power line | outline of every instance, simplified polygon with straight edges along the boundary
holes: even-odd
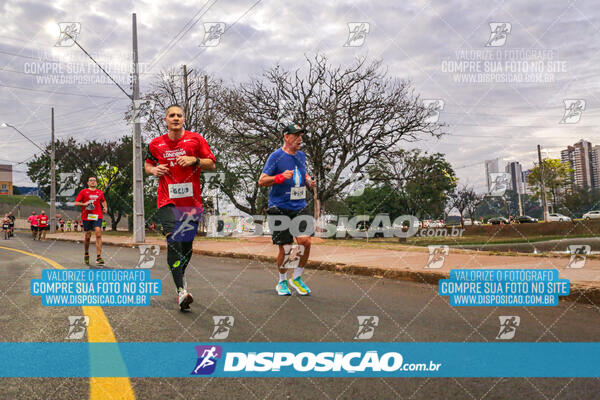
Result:
[[[234,23],[227,27],[226,28],[223,33],[224,34],[230,29],[238,22],[249,12],[257,5],[263,0],[257,0],[254,4],[247,9]],[[200,50],[189,62],[189,63],[193,62],[198,56],[204,52],[204,50]]]
[[[0,50],[0,53],[18,57],[36,60],[40,61],[44,61],[56,63],[58,63],[61,61],[55,60],[44,59],[40,57],[35,57],[22,55],[17,53],[8,52],[6,51]]]
[[[86,97],[107,98],[116,99],[120,99],[120,97],[111,96],[93,95],[73,93],[53,91],[44,90],[27,88],[16,86],[1,84],[0,83],[0,87],[5,87],[9,88],[29,91],[47,93],[53,94],[68,95]]]
[[[177,34],[174,37],[168,44],[166,49],[155,58],[155,61],[152,61],[148,69],[151,70],[179,41],[199,22],[200,18],[206,14],[218,0],[214,0],[214,2],[197,18],[195,22],[188,27],[181,35],[181,36],[174,41],[173,40],[182,32],[185,27]],[[194,16],[190,20],[186,25],[190,23],[200,12],[206,5],[211,0],[207,0],[207,1]]]

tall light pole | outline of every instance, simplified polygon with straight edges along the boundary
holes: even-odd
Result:
[[[133,69],[132,78],[133,94],[128,94],[84,48],[77,42],[76,38],[66,32],[64,32],[99,68],[128,98],[132,100],[133,122],[133,218],[134,240],[137,244],[145,242],[144,206],[143,189],[143,169],[141,153],[141,125],[137,114],[139,97],[139,71],[138,66],[137,31],[136,14],[132,13],[132,27]]]
[[[56,178],[55,155],[55,140],[54,117],[54,109],[52,106],[51,111],[51,166],[50,170],[51,176],[50,201],[50,233],[56,233]]]
[[[0,127],[4,128],[9,127],[15,130],[22,136],[42,151],[46,151],[36,143],[33,141],[17,128],[14,126],[6,122],[4,122],[0,124]]]
[[[136,14],[132,13],[132,39],[133,61],[133,94],[132,98],[133,102],[133,114],[134,118],[133,137],[133,170],[134,188],[133,192],[134,242],[139,243],[145,242],[144,202],[143,191],[143,174],[141,140],[141,125],[139,119],[136,101],[139,101],[139,79],[138,56],[137,29]]]

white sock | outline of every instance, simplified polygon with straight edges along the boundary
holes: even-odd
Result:
[[[294,267],[293,279],[295,279],[301,276],[303,272],[304,268],[296,267],[295,269]]]
[[[279,273],[279,282],[281,282],[287,280],[287,272],[285,273]]]

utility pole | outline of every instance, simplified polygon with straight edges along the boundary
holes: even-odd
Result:
[[[145,243],[144,203],[143,190],[142,153],[141,144],[141,125],[139,119],[136,101],[139,101],[139,78],[138,55],[137,29],[136,14],[132,13],[132,31],[133,53],[133,94],[132,98],[133,102],[133,114],[134,118],[133,131],[133,175],[134,180],[133,201],[133,215],[134,243]]]
[[[544,213],[544,221],[548,221],[549,216],[548,209],[548,205],[546,199],[546,195],[544,177],[544,172],[543,163],[541,155],[541,146],[537,145],[538,156],[540,172],[541,192],[541,198],[543,203]]]
[[[51,111],[51,173],[50,203],[50,233],[56,233],[56,177],[55,154],[55,138],[54,115],[54,109],[52,106]]]

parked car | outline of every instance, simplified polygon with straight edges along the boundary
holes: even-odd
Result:
[[[519,216],[515,218],[515,221],[518,223],[537,223],[539,219],[524,215],[523,216]]]
[[[551,213],[553,214],[549,214],[549,218],[548,221],[551,222],[570,222],[571,220],[571,218],[567,216],[557,213]]]
[[[600,219],[600,211],[596,211],[590,211],[584,214],[583,214],[582,218],[586,220],[595,219]]]
[[[469,218],[464,218],[463,221],[463,225],[465,226],[469,226],[473,225],[473,223],[471,219]]]
[[[496,217],[488,219],[488,223],[489,223],[493,225],[500,224],[509,224],[509,220],[503,217]]]

